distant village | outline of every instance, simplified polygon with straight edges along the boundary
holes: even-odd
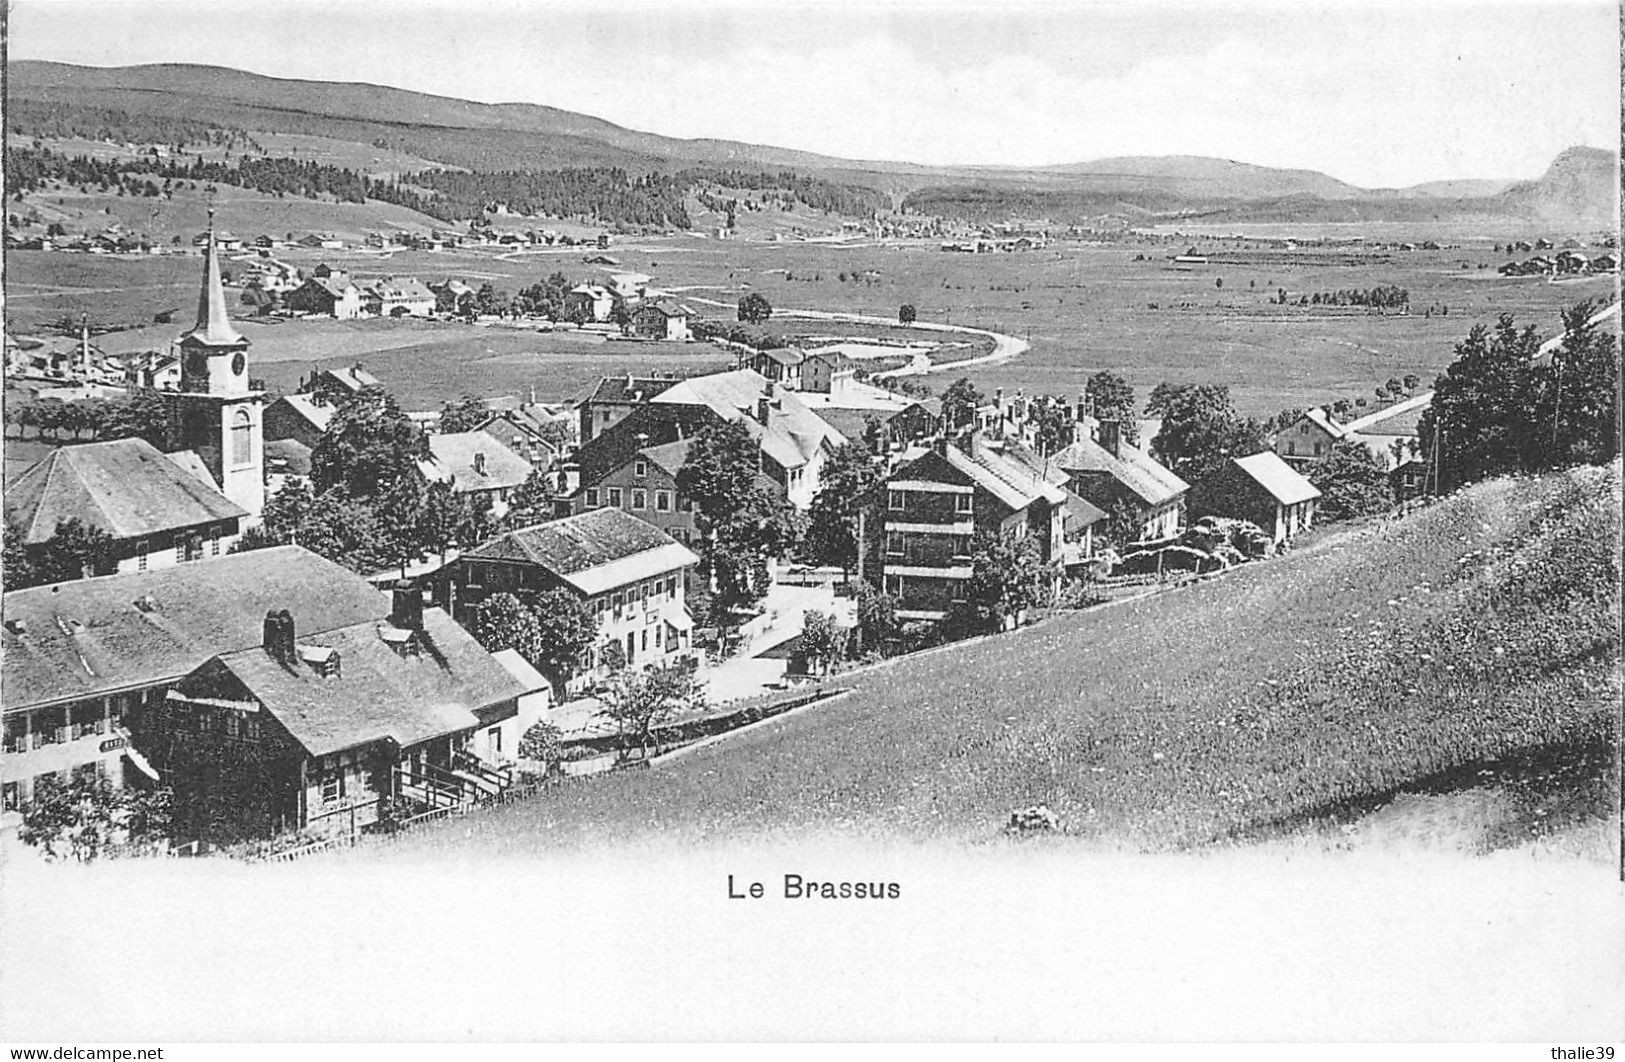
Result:
[[[292,393],[270,397],[254,377],[250,342],[233,327],[221,255],[249,244],[212,229],[199,237],[203,263],[196,321],[166,354],[124,360],[100,356],[88,329],[52,354],[7,338],[7,370],[67,404],[116,392],[150,395],[161,409],[152,431],[53,448],[5,490],[8,583],[4,604],[3,843],[15,843],[31,803],[64,786],[173,793],[173,820],[158,847],[165,852],[298,852],[530,795],[549,778],[621,763],[687,710],[715,721],[727,704],[778,704],[836,666],[1022,625],[1039,609],[1100,603],[1117,587],[1206,575],[1265,560],[1314,527],[1324,492],[1311,479],[1333,453],[1357,453],[1384,506],[1412,502],[1437,487],[1419,428],[1434,393],[1395,380],[1371,411],[1308,409],[1188,482],[1151,452],[1159,426],[1104,390],[1071,396],[977,393],[963,379],[939,394],[866,380],[842,345],[760,345],[720,339],[736,366],[704,376],[628,372],[606,377],[576,403],[450,399],[441,411],[397,412],[384,380],[361,364],[313,370]],[[480,290],[460,280],[358,279],[320,264],[307,275],[280,262],[266,237],[243,274],[241,308],[332,317],[479,315]],[[561,319],[655,341],[692,341],[697,313],[632,272],[563,290]],[[314,506],[363,504],[387,522],[426,529],[377,566],[346,562],[308,515]],[[315,482],[369,483],[388,475],[402,491],[373,499],[311,492]],[[1022,251],[1044,237],[1004,232],[943,250]],[[12,561],[37,565],[36,586],[15,586]],[[595,248],[587,263],[613,271],[619,262]]]

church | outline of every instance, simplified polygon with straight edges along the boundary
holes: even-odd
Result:
[[[248,340],[235,330],[228,315],[211,217],[195,326],[180,337],[181,377],[179,390],[167,393],[167,428],[164,452],[139,437],[58,448],[19,475],[5,491],[5,516],[30,547],[50,541],[61,521],[72,519],[107,532],[113,545],[96,575],[169,566],[226,554],[245,530],[258,524],[264,507],[263,392],[255,390],[248,375]]]

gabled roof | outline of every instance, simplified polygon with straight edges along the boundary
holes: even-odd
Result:
[[[1334,439],[1340,439],[1344,437],[1347,429],[1332,418],[1324,409],[1318,408],[1309,409],[1302,417],[1308,420]]]
[[[686,461],[693,439],[689,438],[654,446],[647,447],[639,451],[642,456],[674,478]]]
[[[1148,506],[1159,505],[1174,499],[1189,490],[1189,484],[1140,449],[1124,441],[1120,441],[1117,455],[1112,454],[1083,430],[1094,422],[1087,418],[1080,425],[1079,438],[1050,459],[1054,464],[1070,472],[1102,472],[1110,475]]]
[[[324,369],[321,376],[332,381],[354,393],[358,393],[367,386],[381,386],[381,380],[358,365],[342,367]]]
[[[428,435],[427,439],[432,457],[418,463],[426,478],[438,481],[450,481],[457,492],[515,488],[523,484],[533,470],[531,464],[484,429],[467,432]],[[476,468],[476,455],[483,455],[483,472]]]
[[[759,400],[769,394],[769,381],[749,368],[686,379],[666,390],[652,401],[658,405],[703,405],[725,420],[742,422],[768,458],[787,469],[798,468],[810,461],[822,445],[837,447],[846,441],[839,431],[819,417],[792,392],[774,387],[766,425],[758,421]]]
[[[1,690],[6,709],[47,704],[173,681],[215,655],[262,643],[264,613],[272,609],[290,608],[301,636],[388,616],[391,600],[357,575],[298,546],[289,545],[156,569],[18,590],[4,594],[5,630],[0,635]],[[143,611],[135,602],[151,601],[152,611]],[[11,626],[21,620],[27,632],[19,634]]]
[[[421,301],[425,300],[432,301],[434,294],[415,277],[384,277],[371,286],[376,295],[382,299],[389,299]]]
[[[695,311],[687,305],[665,296],[662,296],[646,302],[639,308],[638,312],[643,313],[649,311],[657,312],[666,317],[691,317],[696,316]]]
[[[608,288],[602,285],[589,283],[584,283],[576,286],[570,290],[569,294],[580,294],[587,295],[594,299],[612,298],[613,294]]]
[[[1064,522],[1065,533],[1070,534],[1090,526],[1106,518],[1107,514],[1085,499],[1069,490],[1064,489],[1066,496],[1066,511]]]
[[[950,444],[944,452],[948,462],[1013,510],[1019,510],[1041,499],[1053,504],[1062,504],[1066,501],[1064,489],[1050,483],[1020,463],[984,446],[970,452]]]
[[[657,377],[641,377],[628,374],[620,376],[603,377],[587,400],[591,402],[608,402],[621,403],[650,400],[676,385],[679,381],[673,378]]]
[[[388,738],[403,748],[481,724],[475,712],[531,692],[441,609],[425,609],[421,629],[412,633],[419,651],[402,654],[384,640],[383,633],[396,631],[388,621],[372,620],[297,639],[301,648],[312,646],[337,651],[340,660],[336,674],[325,676],[305,662],[286,667],[260,645],[221,655],[179,685],[180,693],[221,671],[230,676],[241,689],[268,710],[313,757]]]
[[[807,359],[807,355],[799,348],[793,346],[767,349],[759,351],[755,356],[769,360],[781,365],[788,366],[799,365]]]
[[[465,559],[505,560],[536,564],[582,593],[589,596],[698,563],[699,557],[656,527],[620,509],[608,507],[506,533],[464,554]]]
[[[335,299],[343,299],[349,292],[357,290],[356,286],[350,281],[346,275],[337,274],[326,276],[315,276],[308,278],[305,282],[305,286],[312,286],[326,293]]]
[[[336,406],[319,403],[311,394],[298,393],[280,396],[272,405],[284,404],[305,420],[319,433],[325,431],[336,412]]]
[[[1295,470],[1272,451],[1267,450],[1250,456],[1231,459],[1234,465],[1273,496],[1281,505],[1293,505],[1320,497],[1321,493],[1312,483]]]
[[[116,539],[130,539],[247,515],[246,511],[139,437],[57,448],[7,485],[4,502],[6,518],[21,528],[24,543],[34,545],[50,540],[59,521],[74,519],[103,530]]]

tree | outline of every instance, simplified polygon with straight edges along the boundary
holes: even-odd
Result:
[[[1549,365],[1536,370],[1537,393],[1531,403],[1538,415],[1550,410],[1550,415],[1533,426],[1544,451],[1541,463],[1558,466],[1579,463],[1605,464],[1619,454],[1618,403],[1618,352],[1615,334],[1589,322],[1604,302],[1600,300],[1580,304],[1563,312],[1564,336]]]
[[[513,648],[528,661],[540,655],[540,629],[534,612],[511,593],[497,593],[485,599],[473,611],[472,634],[482,647],[492,653]]]
[[[975,412],[986,400],[984,395],[965,377],[960,377],[947,387],[941,395],[942,413],[946,427],[950,430],[975,425]]]
[[[1518,331],[1512,314],[1503,314],[1492,331],[1483,324],[1472,326],[1466,339],[1455,346],[1456,359],[1436,381],[1434,397],[1418,428],[1425,452],[1438,455],[1436,474],[1444,490],[1489,476],[1531,466],[1539,446],[1539,413],[1533,406],[1534,387],[1530,364],[1541,344],[1533,325]]]
[[[534,595],[525,602],[534,618],[534,643],[532,653],[525,656],[555,687],[555,692],[562,696],[565,685],[579,671],[581,661],[598,637],[598,619],[577,596],[561,589],[554,589]]]
[[[1143,527],[1137,507],[1126,498],[1118,498],[1108,508],[1106,521],[1098,534],[1099,544],[1116,550],[1121,553],[1142,537]]]
[[[1136,412],[1136,401],[1133,389],[1125,379],[1107,370],[1102,370],[1092,375],[1085,384],[1085,397],[1096,419],[1116,419],[1121,423],[1121,438],[1136,447],[1139,443],[1139,424]]]
[[[33,798],[21,808],[22,820],[17,837],[26,844],[37,847],[50,861],[71,858],[83,863],[105,856],[163,850],[167,845],[172,818],[172,793],[166,789],[144,791],[132,788],[115,788],[104,777],[76,778],[66,784],[49,774],[35,782]]]
[[[540,762],[549,767],[561,758],[563,731],[555,724],[545,721],[540,721],[532,725],[521,737],[517,750],[518,758]]]
[[[1039,454],[1046,457],[1060,450],[1072,440],[1074,429],[1074,420],[1071,407],[1063,400],[1051,397],[1035,398],[1029,405],[1028,420],[1034,431],[1034,446]]]
[[[3,559],[0,563],[0,583],[8,591],[42,584],[29,551],[24,544],[22,531],[9,518],[4,521],[3,544]]]
[[[883,649],[899,634],[899,625],[896,615],[897,599],[877,589],[865,579],[858,584],[857,612],[859,648]]]
[[[1157,457],[1177,475],[1192,484],[1204,478],[1232,457],[1246,456],[1265,449],[1262,427],[1257,422],[1243,419],[1236,413],[1227,387],[1211,385],[1181,385],[1176,388],[1162,383],[1152,395],[1162,417],[1162,427],[1152,444]]]
[[[485,399],[465,392],[459,398],[445,403],[441,411],[438,428],[440,432],[450,434],[477,430],[489,420],[490,413]]]
[[[615,723],[624,741],[636,742],[643,755],[647,756],[654,729],[679,711],[702,710],[705,703],[704,692],[697,682],[693,671],[677,664],[654,666],[639,672],[623,672],[603,696],[604,705],[599,714]]]
[[[802,632],[800,638],[800,646],[810,673],[826,673],[832,665],[844,656],[844,640],[831,615],[815,610],[805,612]]]
[[[1032,540],[1007,531],[999,534],[985,533],[978,536],[972,547],[972,571],[963,588],[964,599],[956,604],[948,619],[949,627],[962,634],[990,633],[1002,629],[1007,622],[1042,601],[1047,575]]]
[[[1355,518],[1381,512],[1389,508],[1391,500],[1386,469],[1364,444],[1349,440],[1334,442],[1328,455],[1310,466],[1307,479],[1323,493],[1316,505],[1316,515],[1324,521],[1330,522]]]
[[[773,309],[768,300],[758,292],[751,292],[740,299],[737,308],[737,320],[754,324],[760,324],[771,318]]]
[[[27,571],[36,581],[35,585],[44,585],[112,573],[116,568],[111,535],[99,527],[82,523],[76,517],[59,521],[50,539],[28,549],[32,567]],[[11,590],[14,586],[8,571],[6,587]]]
[[[318,494],[333,486],[344,486],[353,497],[367,498],[387,494],[401,478],[422,477],[417,462],[430,456],[427,439],[415,424],[401,412],[393,397],[376,385],[369,385],[339,406],[311,454],[311,480]]]
[[[845,443],[833,452],[822,470],[819,491],[810,507],[807,531],[802,543],[804,555],[814,563],[839,565],[848,574],[856,567],[859,547],[857,536],[860,514],[867,514],[867,535],[873,540],[883,535],[879,497],[882,471],[871,451],[862,443]]]
[[[423,547],[434,550],[444,560],[450,547],[458,541],[458,532],[465,519],[465,502],[456,495],[450,481],[437,481],[430,484],[424,492],[417,514],[416,539]]]
[[[905,303],[900,306],[898,315],[899,323],[905,325],[912,325],[917,319],[917,314],[916,307],[912,304]]]
[[[533,469],[510,499],[509,508],[500,522],[503,529],[514,529],[526,527],[547,521],[553,517],[553,500],[543,473]]]
[[[714,587],[713,607],[721,616],[756,603],[768,590],[768,560],[783,555],[796,538],[796,516],[785,497],[759,480],[760,452],[741,421],[727,421],[709,425],[697,434],[677,478],[678,489],[695,503],[697,527],[703,538],[701,573],[708,585]]]

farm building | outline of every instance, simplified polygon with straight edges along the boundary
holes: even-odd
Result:
[[[129,777],[151,779],[155,771],[146,756],[156,753],[142,737],[147,716],[160,702],[165,691],[211,657],[259,644],[264,613],[292,601],[300,602],[305,629],[313,634],[385,617],[390,602],[358,575],[297,546],[283,546],[222,557],[205,565],[182,565],[6,592],[0,689],[4,698],[4,751],[0,758],[0,777],[4,783],[4,811],[0,828],[14,828],[20,803],[29,799],[40,778],[95,773],[119,786]]]
[[[1242,458],[1232,458],[1192,488],[1190,507],[1196,517],[1213,515],[1251,521],[1266,532],[1278,544],[1311,527],[1316,501],[1322,494],[1307,479],[1270,450]]]
[[[436,295],[414,277],[392,277],[378,280],[362,290],[361,297],[367,311],[375,316],[394,317],[406,316],[421,317],[432,316],[436,308]]]
[[[1347,435],[1345,428],[1323,409],[1315,408],[1307,411],[1295,422],[1276,434],[1273,443],[1274,452],[1290,464],[1300,465],[1313,462],[1330,453],[1333,445]]]
[[[286,295],[286,306],[295,313],[329,316],[342,320],[358,319],[366,313],[362,290],[343,272],[333,272],[323,276],[313,276]]]
[[[579,316],[586,321],[603,322],[609,320],[617,301],[616,295],[603,285],[593,284],[581,284],[571,289],[565,297],[564,308],[567,315],[572,317]]]
[[[691,339],[689,323],[697,315],[687,305],[665,297],[661,297],[644,303],[631,315],[631,332],[638,336],[660,340],[685,342]]]
[[[389,616],[302,636],[289,610],[270,611],[263,620],[260,644],[215,655],[180,680],[161,700],[147,739],[158,752],[174,794],[179,830],[216,842],[300,832],[320,836],[356,832],[379,819],[397,797],[428,808],[474,803],[511,785],[511,772],[499,761],[511,754],[518,700],[531,692],[443,611],[423,608],[418,589],[396,589]]]

